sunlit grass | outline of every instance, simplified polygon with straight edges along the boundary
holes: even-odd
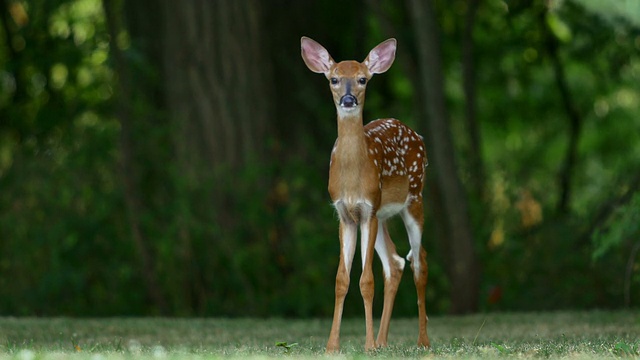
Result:
[[[143,318],[79,319],[55,318],[0,318],[0,359],[192,359],[211,359],[227,357],[246,358],[296,357],[311,358],[322,356],[330,325],[330,320],[252,319],[187,319]],[[364,322],[360,319],[346,319],[343,323],[341,357],[360,358],[369,356],[383,358],[491,358],[499,357],[544,358],[596,358],[640,355],[640,316],[634,312],[598,312],[574,312],[511,314],[491,314],[456,317],[450,316],[434,316],[430,319],[429,332],[433,347],[429,350],[417,349],[414,344],[417,338],[417,319],[396,319],[392,321],[389,339],[390,346],[368,354],[364,353]]]

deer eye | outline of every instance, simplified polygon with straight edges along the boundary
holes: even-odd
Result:
[[[363,77],[358,79],[359,84],[364,85],[366,84],[367,80],[367,79]]]
[[[334,85],[338,84],[338,79],[334,77],[335,78],[331,78],[330,81],[331,84]]]

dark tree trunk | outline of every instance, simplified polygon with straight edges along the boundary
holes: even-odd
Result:
[[[445,103],[443,71],[441,61],[441,53],[434,11],[430,1],[408,0],[409,8],[412,18],[418,53],[418,66],[420,77],[418,90],[424,97],[424,111],[427,115],[427,145],[432,149],[429,154],[431,167],[441,192],[441,198],[445,213],[447,234],[450,242],[446,248],[451,249],[451,262],[447,265],[451,282],[452,313],[469,313],[477,310],[479,297],[479,266],[476,255],[469,216],[467,198],[456,169],[455,153],[448,121],[449,117]]]
[[[476,79],[473,31],[475,23],[476,15],[480,0],[469,0],[466,5],[467,9],[464,25],[462,39],[462,58],[463,80],[463,87],[465,98],[465,117],[469,139],[468,153],[470,170],[472,179],[471,187],[475,196],[480,199],[484,199],[485,175],[481,144],[481,134],[476,115],[477,111],[476,100]]]
[[[205,311],[214,281],[212,269],[228,268],[230,280],[243,288],[244,298],[254,301],[254,285],[235,259],[236,249],[241,248],[237,234],[242,227],[238,192],[236,180],[249,167],[266,159],[266,145],[274,93],[271,89],[271,64],[266,52],[262,2],[257,0],[240,1],[224,0],[217,1],[197,0],[187,2],[141,0],[123,2],[132,47],[142,56],[125,57],[118,49],[113,52],[122,83],[121,102],[125,106],[120,116],[130,123],[123,123],[123,166],[128,205],[133,215],[132,233],[145,244],[144,227],[140,226],[139,211],[146,211],[148,217],[153,219],[155,231],[166,231],[165,236],[175,238],[175,242],[164,243],[165,288],[172,290],[171,303],[178,308],[200,312]],[[264,175],[251,188],[258,193],[269,185],[270,178]],[[131,123],[135,124],[136,136],[132,137]],[[136,171],[143,174],[144,180],[135,178]],[[136,197],[144,185],[145,195]],[[118,38],[116,28],[111,35],[114,40]],[[157,276],[152,264],[146,267]],[[153,254],[148,244],[144,253]],[[158,207],[171,206],[171,212]],[[115,0],[105,0],[106,6]]]
[[[166,92],[167,109],[174,129],[173,140],[179,172],[186,182],[179,185],[178,193],[186,195],[195,192],[208,194],[204,204],[196,205],[201,199],[193,199],[182,205],[180,238],[186,248],[191,248],[192,238],[188,226],[194,216],[205,219],[220,230],[209,232],[200,248],[225,261],[231,274],[242,287],[246,301],[255,301],[254,286],[245,272],[233,259],[242,239],[233,236],[234,232],[247,225],[239,222],[238,192],[229,191],[237,186],[234,181],[247,167],[265,160],[266,143],[274,92],[269,88],[272,69],[266,52],[262,10],[263,2],[255,0],[246,1],[224,0],[216,1],[200,0],[185,2],[163,0],[159,6],[164,15],[163,28],[159,35],[163,38],[162,61],[163,87]],[[205,284],[196,286],[200,290],[198,307],[207,299],[202,293]],[[266,188],[270,180],[265,176],[255,188]],[[203,209],[211,213],[202,214]],[[253,309],[255,304],[247,304]]]

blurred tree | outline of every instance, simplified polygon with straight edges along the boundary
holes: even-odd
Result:
[[[161,314],[168,313],[168,305],[158,279],[155,256],[149,243],[149,235],[141,223],[141,216],[144,212],[140,175],[141,164],[137,161],[139,149],[135,146],[136,128],[136,118],[134,93],[152,91],[152,87],[143,82],[134,82],[131,69],[117,41],[111,44],[110,48],[118,76],[118,95],[116,109],[116,116],[119,120],[121,125],[120,140],[120,151],[121,155],[120,174],[123,186],[131,237],[137,250],[140,261],[140,267],[146,287],[147,295]],[[108,30],[111,39],[119,39],[124,30],[119,14],[122,9],[111,0],[103,0],[103,6],[105,11]],[[146,23],[146,19],[141,22]]]
[[[409,6],[415,31],[418,54],[418,67],[421,77],[418,89],[425,99],[424,104],[427,117],[427,138],[432,150],[429,154],[435,169],[436,185],[440,193],[438,197],[442,202],[444,213],[440,215],[444,220],[444,231],[447,243],[450,263],[448,267],[451,284],[452,313],[466,313],[475,311],[478,303],[480,273],[474,245],[466,195],[458,174],[455,157],[455,149],[453,145],[451,131],[448,125],[449,117],[445,100],[441,60],[440,45],[434,11],[431,3],[411,0]]]
[[[470,159],[469,163],[471,178],[471,190],[474,197],[484,202],[486,193],[485,189],[486,183],[485,167],[482,152],[482,138],[477,113],[476,77],[474,29],[479,6],[482,2],[479,0],[469,0],[466,5],[461,41],[461,53],[463,89],[464,92],[465,122],[469,139],[467,149],[465,153]]]
[[[267,120],[271,118],[269,94],[275,94],[269,89],[271,66],[265,58],[261,2],[205,2],[177,3],[169,1],[159,4],[141,1],[125,4],[126,28],[114,31],[111,38],[118,39],[128,33],[133,43],[154,71],[145,77],[145,69],[139,68],[138,81],[132,81],[129,69],[140,67],[135,57],[124,58],[115,46],[116,65],[119,57],[129,62],[117,67],[121,84],[123,105],[129,109],[154,103],[164,116],[144,119],[145,114],[122,114],[138,123],[138,133],[164,122],[164,130],[172,130],[156,139],[169,150],[159,160],[148,157],[160,155],[155,151],[133,146],[123,119],[123,167],[125,180],[135,173],[126,164],[134,155],[148,162],[145,167],[155,168],[172,182],[163,186],[175,195],[175,200],[166,199],[177,211],[168,219],[176,225],[179,242],[171,247],[179,259],[175,271],[182,274],[173,279],[187,296],[186,300],[173,299],[184,305],[203,308],[206,297],[198,291],[209,285],[202,284],[195,266],[194,248],[202,245],[193,244],[193,224],[202,221],[213,226],[205,234],[221,253],[219,260],[224,262],[244,287],[247,299],[255,299],[254,287],[246,277],[245,272],[231,261],[238,246],[234,234],[243,224],[237,197],[233,191],[237,184],[233,178],[240,177],[247,167],[265,161],[266,141],[269,137]],[[126,182],[135,184],[127,195],[131,215],[141,212],[135,198],[143,184],[135,180]],[[266,173],[254,185],[254,191],[265,191],[271,180]],[[134,231],[133,236],[138,245],[147,236]],[[205,190],[202,199],[193,199],[194,192]],[[138,93],[156,96],[143,98],[132,95]],[[151,17],[146,10],[150,8],[157,9]],[[153,289],[155,281],[148,281]],[[113,6],[106,0],[105,7]],[[146,200],[149,205],[155,200]]]

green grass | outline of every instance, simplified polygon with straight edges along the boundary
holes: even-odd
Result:
[[[244,358],[273,358],[277,357],[310,358],[323,357],[325,343],[330,327],[330,320],[248,319],[181,319],[147,318],[73,319],[65,318],[0,318],[0,359],[183,359],[210,359],[227,357]],[[344,319],[342,333],[342,358],[452,358],[457,359],[480,358],[595,358],[640,357],[640,315],[636,312],[614,311],[579,312],[493,314],[466,316],[434,316],[430,318],[429,331],[432,347],[429,351],[417,349],[414,344],[417,338],[417,319],[392,319],[389,339],[390,346],[368,354],[364,352],[364,321],[360,319]]]

